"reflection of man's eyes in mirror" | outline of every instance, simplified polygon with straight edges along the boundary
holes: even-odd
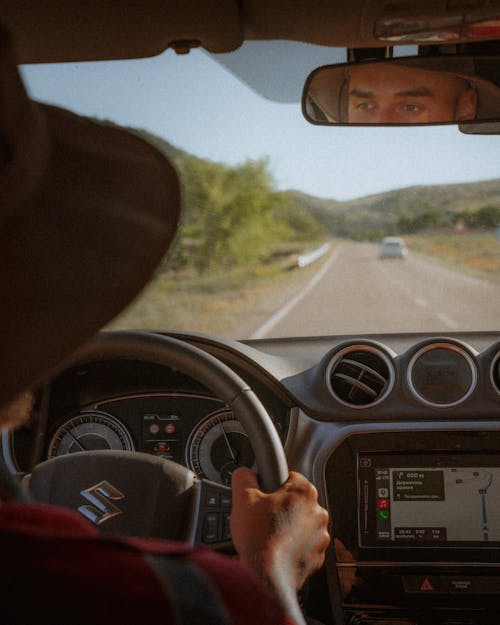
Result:
[[[402,105],[401,104],[401,108],[404,112],[414,114],[419,114],[423,112],[424,108],[418,104],[406,103]]]
[[[366,97],[365,99],[355,95],[349,99],[348,114],[350,121],[361,121],[360,116],[364,116],[366,121],[375,116],[384,117],[393,121],[402,121],[414,122],[427,111],[428,107],[423,101],[415,101],[404,98],[394,97],[389,104],[378,101],[375,97]]]
[[[397,106],[396,113],[399,114],[402,118],[406,117],[410,121],[422,116],[427,112],[427,107],[422,103],[409,103],[405,102]]]
[[[358,103],[354,103],[354,104],[353,108],[364,111],[373,110],[377,107],[376,106],[374,102],[366,101],[362,101]]]
[[[403,102],[405,103],[400,103],[395,106],[393,110],[399,111],[397,110],[407,113],[418,114],[424,111],[425,107],[423,105],[415,103]],[[363,101],[359,102],[354,102],[352,108],[361,111],[373,111],[378,108],[375,102],[371,101]]]

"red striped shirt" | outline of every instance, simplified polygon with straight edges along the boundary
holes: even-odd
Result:
[[[0,621],[5,624],[68,625],[157,624],[187,625],[216,623],[222,625],[294,625],[270,593],[233,558],[222,556],[204,548],[191,548],[183,544],[158,540],[117,536],[101,533],[73,511],[48,505],[8,502],[0,505],[0,559],[3,579],[0,603]]]

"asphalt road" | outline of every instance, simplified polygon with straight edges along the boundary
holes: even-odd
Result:
[[[343,242],[333,250],[328,259],[305,287],[261,325],[252,338],[388,332],[446,332],[462,330],[498,330],[500,326],[500,287],[429,262],[411,253],[404,259],[379,260],[377,244]]]

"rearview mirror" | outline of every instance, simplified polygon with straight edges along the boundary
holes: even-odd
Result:
[[[308,78],[303,91],[302,104],[303,112],[307,120],[317,125],[377,125],[462,124],[500,121],[500,57],[405,57],[366,62],[351,63],[323,66],[313,71]]]

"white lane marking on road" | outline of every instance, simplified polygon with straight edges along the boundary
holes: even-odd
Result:
[[[458,329],[460,325],[445,313],[437,313],[437,317],[449,328],[452,329]]]
[[[284,306],[273,315],[251,335],[250,339],[257,339],[265,337],[311,290],[315,287],[327,272],[336,260],[338,258],[342,245],[339,245],[332,254],[330,258],[323,266],[313,277],[303,290],[301,291]]]
[[[420,297],[415,297],[414,299],[414,303],[418,306],[424,308],[428,306],[428,303],[424,298]]]

